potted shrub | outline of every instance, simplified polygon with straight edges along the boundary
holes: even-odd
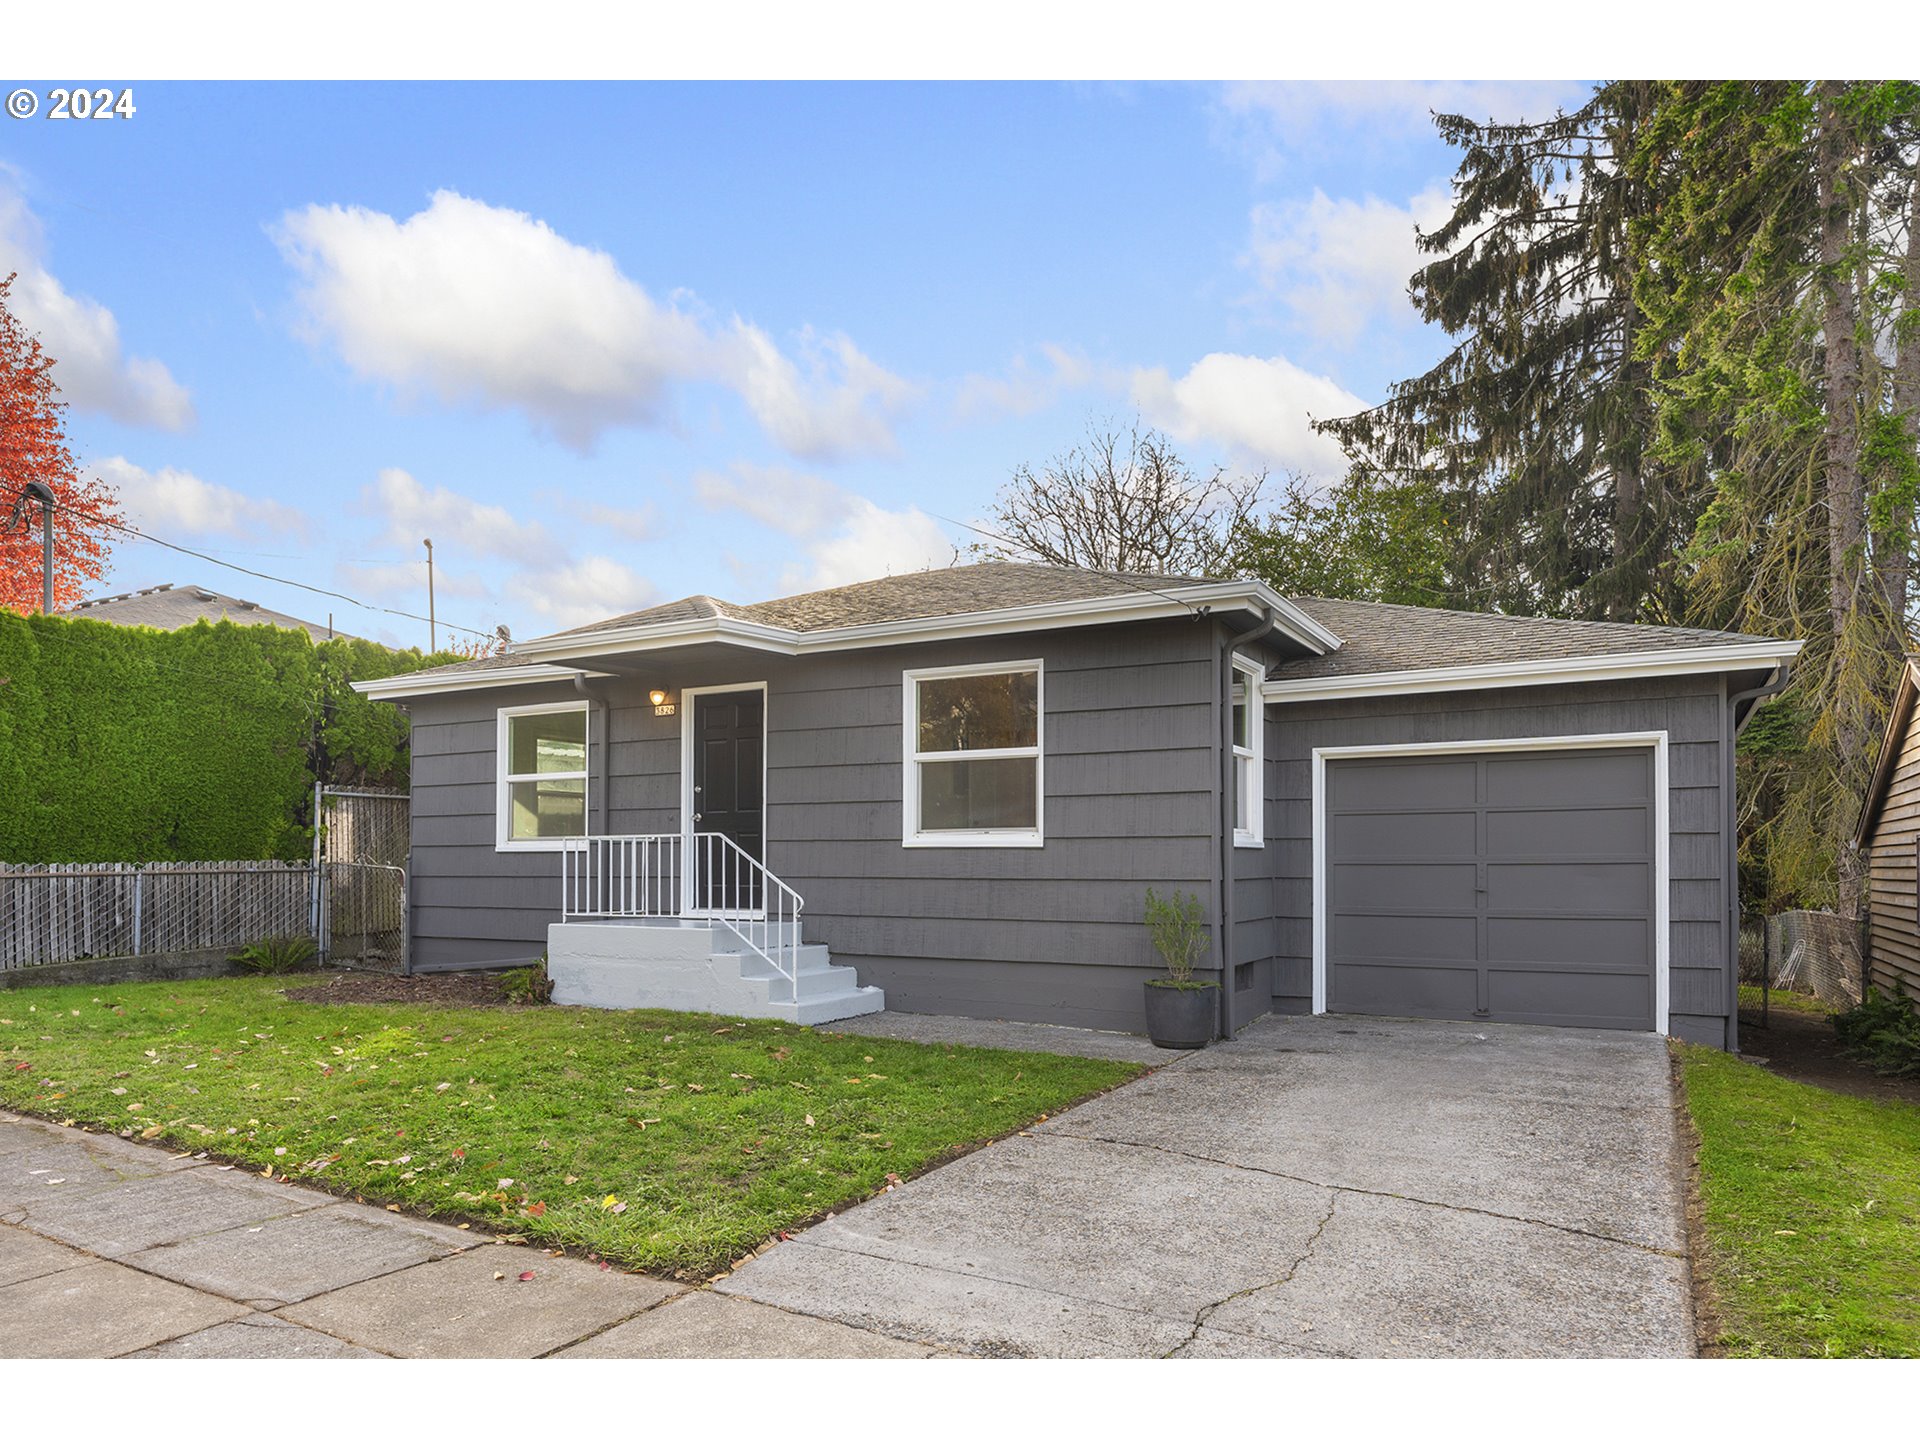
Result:
[[[1195,1049],[1207,1046],[1215,1031],[1218,986],[1215,982],[1193,979],[1193,966],[1209,944],[1197,895],[1176,891],[1164,898],[1150,888],[1146,893],[1145,918],[1154,945],[1166,966],[1167,975],[1145,981],[1145,1005],[1148,1035],[1154,1045],[1164,1048]]]

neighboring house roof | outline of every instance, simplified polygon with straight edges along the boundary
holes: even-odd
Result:
[[[1771,668],[1796,653],[1800,645],[1730,632],[1512,617],[1311,598],[1288,600],[1258,581],[1139,575],[998,561],[919,572],[747,605],[697,595],[517,644],[506,654],[363,683],[355,688],[381,698],[573,676],[619,654],[710,641],[791,654],[1183,615],[1200,609],[1275,614],[1280,632],[1310,654],[1275,666],[1265,687],[1268,699],[1308,699],[1341,693],[1608,678],[1624,675]]]
[[[1334,652],[1284,661],[1268,670],[1267,698],[1302,700],[1372,693],[1402,693],[1493,684],[1533,684],[1666,673],[1677,674],[1741,668],[1769,669],[1798,653],[1800,643],[1735,632],[1695,628],[1513,616],[1300,596],[1294,603],[1343,639]]]
[[[224,618],[240,625],[266,625],[305,630],[316,640],[326,640],[340,633],[329,628],[200,586],[163,584],[127,593],[81,601],[62,614],[120,625],[172,630],[188,627],[203,619],[215,624]]]
[[[1920,657],[1909,656],[1903,668],[1891,709],[1876,765],[1866,787],[1855,833],[1855,843],[1864,843],[1876,823],[1901,758],[1917,695],[1920,695]]]

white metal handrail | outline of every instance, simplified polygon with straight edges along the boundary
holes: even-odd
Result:
[[[561,847],[562,919],[702,919],[718,923],[790,981],[797,978],[804,899],[729,837],[715,832],[695,832],[690,836],[679,834],[580,837],[567,840]]]

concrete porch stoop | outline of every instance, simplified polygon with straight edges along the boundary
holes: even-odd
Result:
[[[800,944],[797,977],[784,976],[724,925],[695,919],[575,920],[548,927],[548,969],[555,1003],[619,1009],[656,1008],[777,1019],[810,1026],[875,1013],[885,1009],[883,990],[860,984],[854,969],[833,963],[827,945]]]

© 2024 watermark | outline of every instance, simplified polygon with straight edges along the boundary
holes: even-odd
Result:
[[[41,116],[48,120],[130,120],[137,114],[132,87],[91,86],[55,86],[40,90],[30,86],[11,88],[5,103],[6,113],[15,119],[26,120]]]

